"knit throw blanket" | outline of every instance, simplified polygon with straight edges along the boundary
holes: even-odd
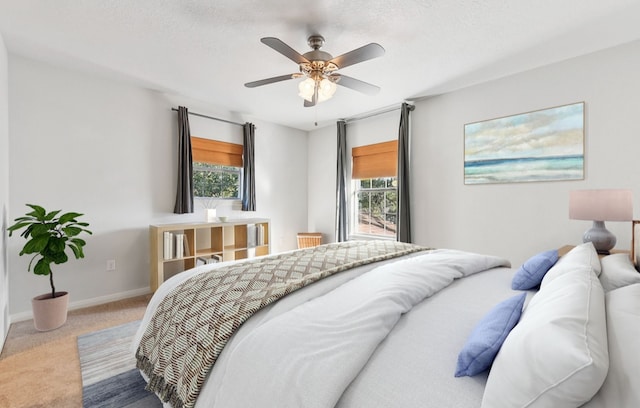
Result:
[[[157,394],[164,402],[168,402],[175,408],[192,408],[206,377],[229,339],[246,320],[262,308],[292,292],[325,277],[357,266],[401,256],[426,249],[415,245],[389,241],[372,240],[331,244],[230,264],[194,276],[177,287],[163,299],[146,329],[136,353],[137,367],[149,377],[147,389]]]

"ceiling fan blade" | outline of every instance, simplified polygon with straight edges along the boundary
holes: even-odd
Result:
[[[298,64],[305,63],[309,63],[310,61],[302,55],[289,46],[279,39],[274,37],[265,37],[260,40],[261,42],[290,59]]]
[[[376,43],[371,43],[336,57],[329,61],[337,65],[339,69],[384,55],[385,51],[383,47]]]
[[[286,74],[288,75],[283,75],[260,80],[247,83],[245,83],[245,87],[252,88],[264,85],[282,81],[291,79],[296,77],[296,74]]]
[[[369,95],[373,95],[377,94],[381,89],[377,86],[369,83],[347,76],[339,74],[335,74],[331,77],[337,77],[337,84]]]

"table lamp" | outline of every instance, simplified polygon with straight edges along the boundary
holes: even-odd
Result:
[[[570,191],[569,204],[569,215],[570,219],[594,221],[592,227],[585,232],[583,236],[583,242],[592,242],[595,248],[599,254],[609,254],[611,249],[616,245],[616,238],[614,234],[607,230],[604,221],[632,221],[633,215],[632,194],[631,190],[621,189],[598,189],[596,190],[582,190]]]

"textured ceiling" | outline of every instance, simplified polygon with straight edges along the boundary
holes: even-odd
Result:
[[[68,67],[124,77],[149,88],[218,106],[243,119],[261,119],[305,130],[313,129],[316,121],[322,126],[344,118],[396,105],[403,101],[444,92],[635,40],[640,38],[640,0],[453,0],[237,0],[233,1],[187,0],[0,0],[0,31],[10,52]],[[377,42],[387,50],[383,57],[345,68],[341,73],[381,86],[380,94],[368,96],[340,86],[333,99],[306,109],[297,94],[297,79],[250,89],[243,86],[245,82],[296,72],[298,66],[259,41],[260,37],[276,36],[302,54],[307,51],[306,37],[318,33],[326,38],[323,50],[336,56],[371,42]]]

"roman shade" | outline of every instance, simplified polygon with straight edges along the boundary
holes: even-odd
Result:
[[[396,140],[352,148],[352,179],[364,179],[386,177],[395,177],[397,174],[398,140]]]
[[[192,136],[191,139],[192,157],[194,162],[201,162],[218,165],[238,167],[243,167],[243,145],[201,138]]]

